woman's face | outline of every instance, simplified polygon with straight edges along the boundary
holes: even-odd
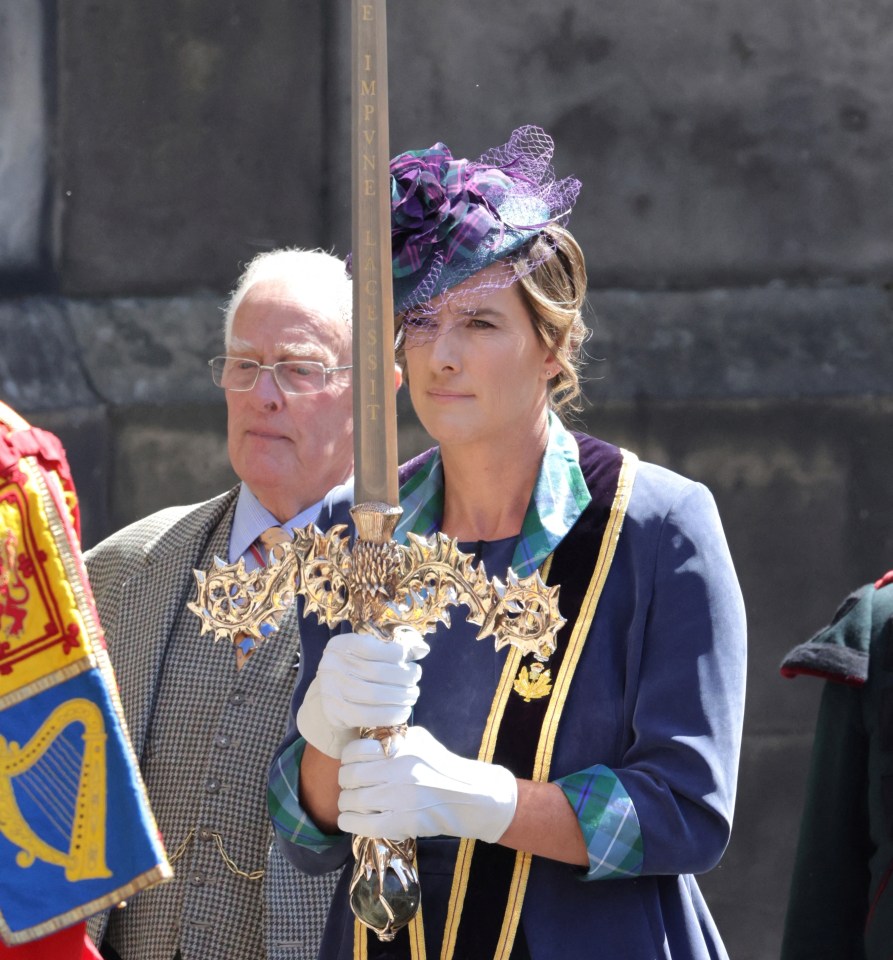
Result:
[[[405,356],[411,397],[416,414],[429,434],[443,446],[481,442],[495,444],[517,438],[542,423],[547,414],[549,371],[556,365],[552,354],[539,338],[518,285],[499,276],[511,268],[497,262],[431,302],[430,309],[407,326]],[[486,289],[488,278],[498,285]]]

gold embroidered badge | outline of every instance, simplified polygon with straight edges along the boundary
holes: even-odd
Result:
[[[523,665],[513,685],[514,689],[526,702],[548,696],[552,689],[550,670],[544,667],[542,663],[534,662],[529,669]]]

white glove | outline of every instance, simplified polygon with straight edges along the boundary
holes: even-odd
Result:
[[[394,726],[406,722],[418,697],[421,668],[416,662],[427,654],[430,648],[417,631],[411,628],[397,628],[392,641],[383,641],[371,634],[346,633],[333,636],[324,650],[316,676],[310,684],[297,714],[297,727],[304,739],[326,755],[339,759],[344,745],[357,738],[359,727]]]
[[[442,835],[478,839],[493,843],[503,835],[513,819],[517,804],[517,780],[506,767],[461,757],[450,752],[423,727],[410,727],[390,756],[385,757],[381,746],[376,740],[356,740],[344,747],[339,775],[340,786],[338,827],[343,831],[369,837],[396,839]]]

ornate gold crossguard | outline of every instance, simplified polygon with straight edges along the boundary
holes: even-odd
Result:
[[[544,660],[555,650],[555,636],[563,623],[557,608],[557,587],[546,587],[538,573],[520,580],[510,571],[505,585],[498,579],[488,580],[483,566],[473,567],[471,556],[459,550],[455,541],[440,533],[428,540],[409,533],[409,546],[401,546],[389,538],[399,516],[399,508],[383,516],[394,523],[381,541],[368,536],[368,526],[381,525],[382,515],[370,512],[371,503],[351,510],[360,534],[352,553],[342,524],[321,535],[312,524],[294,534],[293,541],[275,547],[269,566],[247,573],[243,561],[229,565],[217,559],[211,572],[194,571],[200,591],[196,602],[187,605],[202,621],[202,634],[213,631],[215,640],[231,640],[241,632],[263,642],[276,630],[276,615],[288,609],[298,593],[306,599],[305,614],[314,613],[330,628],[347,619],[356,628],[390,641],[396,627],[409,626],[424,634],[433,631],[439,622],[449,623],[448,607],[465,603],[471,611],[468,621],[479,626],[477,640],[493,635],[497,651],[509,643]]]

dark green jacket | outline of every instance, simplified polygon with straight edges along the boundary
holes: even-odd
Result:
[[[812,675],[826,678],[816,729],[811,766],[784,932],[781,960],[889,960],[893,957],[893,745],[893,585],[878,589],[868,584],[846,598],[830,625],[786,656],[781,669],[784,676]]]

